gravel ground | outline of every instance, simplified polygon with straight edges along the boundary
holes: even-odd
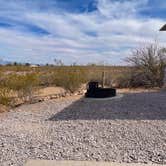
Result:
[[[69,99],[50,101],[29,105],[23,105],[8,113],[2,113],[0,116],[0,165],[5,166],[11,165],[18,166],[22,166],[28,159],[69,160],[87,160],[121,162],[146,163],[150,162],[157,163],[166,163],[166,93],[163,92],[159,93],[126,94],[123,98],[109,101],[90,101],[82,99],[78,100],[74,99]]]

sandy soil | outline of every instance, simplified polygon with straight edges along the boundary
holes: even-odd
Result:
[[[38,96],[45,96],[53,94],[57,94],[65,92],[65,89],[60,87],[44,87],[46,88],[41,88],[38,93]]]

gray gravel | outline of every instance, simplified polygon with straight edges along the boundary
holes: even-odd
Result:
[[[89,160],[102,161],[133,162],[146,163],[150,162],[157,163],[166,163],[166,93],[163,92],[159,93],[151,93],[129,94],[120,99],[108,101],[94,101],[67,99],[62,101],[58,100],[39,103],[31,105],[24,105],[8,113],[0,114],[0,165],[5,166],[11,165],[18,166],[22,166],[28,159],[69,160]]]

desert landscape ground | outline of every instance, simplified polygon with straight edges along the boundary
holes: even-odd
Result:
[[[73,67],[37,67],[33,68],[29,66],[1,66],[1,91],[7,89],[6,93],[1,93],[0,136],[0,163],[4,166],[10,165],[17,166],[23,166],[29,159],[60,160],[91,161],[103,161],[131,163],[149,163],[166,164],[166,142],[165,138],[166,132],[165,127],[166,111],[166,94],[163,88],[157,87],[145,88],[147,87],[121,87],[117,84],[120,77],[124,76],[132,70],[130,67],[107,67],[99,66],[83,67],[77,66]],[[105,82],[105,86],[117,86],[117,94],[123,94],[123,97],[109,100],[93,100],[83,97],[86,90],[86,83],[91,80],[97,80],[102,81],[102,74],[106,67]],[[13,106],[13,102],[18,103]]]
[[[166,165],[166,21],[166,0],[44,0],[0,0],[0,166],[96,166],[102,164],[112,166],[153,166]]]
[[[0,161],[2,165],[22,165],[29,159],[62,160],[83,160],[119,162],[140,163],[157,163],[162,164],[166,163],[166,157],[165,153],[166,149],[166,142],[165,138],[166,132],[166,126],[165,122],[166,116],[166,104],[165,100],[166,96],[165,92],[147,92],[145,93],[125,94],[123,98],[109,101],[90,101],[84,100],[83,96],[77,96],[43,102],[29,105],[23,105],[8,112],[0,115],[0,144],[1,148]]]

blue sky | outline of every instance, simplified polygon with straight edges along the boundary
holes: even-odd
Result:
[[[166,0],[86,0],[7,0],[0,0],[0,59],[8,61],[12,61],[36,63],[53,63],[55,58],[63,60],[67,65],[75,62],[79,64],[96,63],[100,63],[104,61],[108,64],[117,65],[124,65],[124,58],[130,55],[132,50],[134,49],[154,42],[156,35],[160,45],[165,46],[166,44],[166,32],[159,33],[158,30],[162,25],[166,23]]]

